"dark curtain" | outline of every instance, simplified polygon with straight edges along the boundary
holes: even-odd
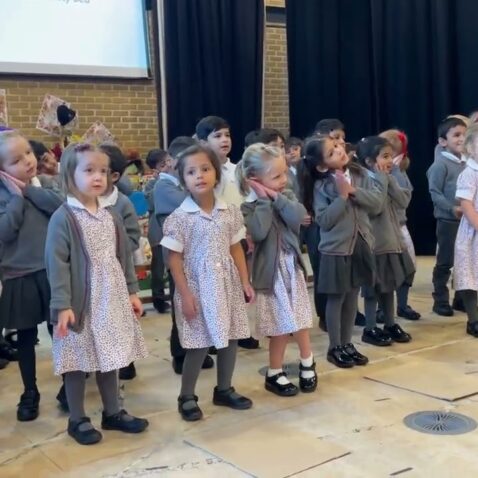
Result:
[[[425,172],[433,160],[433,151],[437,142],[436,127],[440,120],[452,113],[468,114],[478,107],[478,64],[476,26],[478,15],[478,0],[286,0],[287,20],[291,135],[307,136],[320,118],[338,117],[345,123],[347,139],[354,142],[365,136],[393,127],[401,128],[409,135],[411,164],[409,174],[415,188],[412,203],[408,212],[409,224],[418,254],[435,254],[435,226]]]
[[[165,42],[165,70],[167,89],[168,141],[179,135],[193,135],[196,123],[204,116],[215,115],[225,118],[231,126],[233,148],[230,159],[236,162],[243,152],[245,134],[251,130],[260,127],[262,102],[263,51],[264,27],[264,0],[164,0]]]

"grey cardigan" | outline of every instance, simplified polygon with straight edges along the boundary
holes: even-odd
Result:
[[[241,210],[244,216],[247,231],[255,245],[252,264],[252,284],[255,290],[268,292],[272,291],[278,268],[279,253],[283,243],[292,250],[296,256],[299,264],[306,274],[306,269],[302,257],[299,242],[299,234],[301,223],[307,214],[303,205],[298,202],[292,191],[287,190],[277,195],[277,200],[258,198],[252,202],[244,202],[241,206]]]
[[[141,235],[141,231],[139,225],[139,220],[133,205],[129,198],[118,189],[118,198],[116,202],[112,207],[121,219],[122,219],[130,245],[130,250],[132,253],[138,249]]]
[[[399,167],[394,167],[391,174],[396,180],[399,186],[402,190],[408,197],[407,207],[397,207],[398,222],[401,226],[406,225],[407,221],[407,217],[406,212],[412,197],[413,187],[409,178],[406,171],[401,171]]]
[[[374,253],[378,255],[390,253],[401,253],[406,247],[402,238],[399,220],[399,211],[407,207],[410,200],[410,196],[409,191],[400,187],[393,176],[380,173],[375,173],[369,172],[369,174],[380,189],[382,193],[382,197],[380,209],[377,214],[371,214],[371,220],[375,242]]]
[[[72,308],[75,315],[75,323],[68,327],[72,330],[79,333],[83,329],[85,316],[88,312],[90,300],[90,260],[86,250],[83,236],[79,225],[71,209],[67,204],[63,204],[52,216],[48,228],[45,252],[46,268],[51,290],[51,298],[50,307],[52,324],[57,324],[59,311]],[[108,209],[112,215],[115,223],[117,256],[124,272],[129,293],[133,294],[139,290],[127,236],[121,220],[110,206]]]
[[[381,210],[382,194],[379,188],[375,185],[364,168],[360,174],[355,172],[351,171],[352,185],[356,188],[356,192],[346,200],[340,197],[333,175],[317,181],[314,186],[314,208],[315,218],[320,228],[320,236],[319,251],[324,254],[346,256],[352,255],[359,232],[372,250],[374,249],[374,239],[369,218],[369,214],[376,214]]]

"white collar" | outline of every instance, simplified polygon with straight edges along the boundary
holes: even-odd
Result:
[[[297,176],[297,170],[296,166],[291,165],[289,168],[290,171],[296,176]]]
[[[79,209],[82,209],[87,210],[83,203],[80,202],[76,197],[69,195],[67,197],[67,204],[72,207]],[[104,208],[108,206],[108,204],[105,205],[105,198],[103,197],[99,197],[98,200],[98,207],[100,208]]]
[[[117,203],[119,194],[118,190],[116,186],[114,186],[112,191],[109,195],[101,196],[103,203],[102,207],[114,206]]]
[[[180,186],[180,182],[178,178],[168,173],[161,172],[159,175],[159,178],[167,180],[173,183],[174,185],[179,186]]]
[[[194,213],[202,211],[198,204],[195,202],[191,196],[187,196],[179,207],[179,208],[188,213]],[[215,200],[214,209],[223,210],[227,210],[228,208],[227,204],[220,198],[216,197]]]
[[[478,171],[478,164],[474,159],[468,158],[466,164],[469,167],[475,171]]]
[[[230,159],[231,158],[227,158],[226,162],[222,164],[222,167],[226,169],[230,169],[231,167],[235,167],[236,165],[231,162]]]
[[[30,184],[35,187],[42,187],[40,180],[36,176],[31,179]]]
[[[447,151],[442,151],[442,155],[446,158],[456,163],[460,164],[466,162],[466,158],[467,157],[463,156],[460,158],[451,153]]]
[[[245,202],[250,203],[252,203],[258,200],[258,197],[256,193],[253,189],[250,189],[250,191],[246,197],[245,200]]]

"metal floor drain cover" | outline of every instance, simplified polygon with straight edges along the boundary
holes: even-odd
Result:
[[[284,364],[283,369],[284,372],[290,377],[298,377],[299,375],[299,364],[297,363],[287,363],[289,364]],[[268,365],[263,367],[259,369],[259,374],[265,377],[268,369]]]
[[[451,412],[431,411],[424,411],[411,414],[405,417],[404,420],[405,425],[414,430],[424,433],[439,435],[455,435],[467,433],[473,430],[477,427],[476,421],[468,417],[461,414]]]

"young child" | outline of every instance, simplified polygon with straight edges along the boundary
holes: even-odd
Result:
[[[303,143],[301,139],[294,137],[289,137],[285,143],[285,148],[286,160],[289,171],[288,172],[289,181],[288,182],[288,186],[294,193],[299,200],[300,197],[300,190],[298,178],[298,167],[300,163],[302,155],[302,151]]]
[[[410,200],[413,191],[413,187],[406,171],[409,167],[410,163],[410,159],[408,155],[408,139],[404,132],[394,129],[383,131],[379,136],[385,138],[391,145],[393,152],[393,166],[391,174],[395,177],[399,186],[405,193],[410,195]],[[416,320],[420,319],[421,315],[410,307],[408,300],[409,290],[413,283],[404,282],[396,291],[397,301],[397,315],[408,320]],[[397,209],[399,223],[401,227],[402,238],[406,246],[409,255],[416,269],[416,257],[413,242],[407,226],[406,208],[398,208]]]
[[[55,177],[58,175],[58,161],[56,157],[52,151],[46,147],[43,143],[36,141],[30,140],[29,142],[37,161],[38,166],[37,171],[39,175],[43,174],[48,176]]]
[[[62,203],[62,197],[52,189],[46,178],[42,178],[40,182],[36,176],[37,170],[37,161],[28,140],[18,131],[9,130],[0,132],[0,239],[3,251],[0,265],[3,288],[0,300],[0,329],[17,329],[18,340],[17,344],[19,365],[24,391],[20,398],[17,411],[17,420],[28,421],[38,418],[40,397],[36,381],[36,369],[35,346],[37,338],[37,325],[48,319],[49,313],[50,290],[45,269],[44,249],[49,218]]]
[[[336,119],[321,119],[316,125],[314,131],[315,135],[322,136],[327,136],[334,140],[343,147],[345,147],[345,129],[344,125],[340,120]]]
[[[147,355],[145,344],[138,320],[142,311],[142,305],[137,295],[138,287],[128,238],[122,220],[103,196],[108,186],[109,157],[99,149],[87,144],[70,144],[62,154],[61,181],[68,200],[53,215],[49,225],[45,251],[48,277],[51,285],[51,321],[55,326],[53,341],[53,358],[55,374],[64,374],[65,387],[70,414],[67,433],[79,443],[86,445],[99,442],[103,436],[92,425],[84,410],[85,374],[96,372],[96,378],[103,404],[102,429],[136,433],[144,431],[148,425],[147,420],[133,417],[119,407],[117,370]]]
[[[202,418],[195,389],[200,370],[209,348],[213,346],[218,349],[217,386],[214,390],[213,403],[239,410],[249,409],[252,405],[251,400],[235,392],[231,384],[237,349],[237,339],[250,337],[244,294],[251,301],[254,297],[254,292],[250,284],[244,255],[240,241],[246,236],[240,212],[235,206],[215,197],[214,189],[221,180],[221,164],[215,153],[209,148],[195,144],[179,155],[177,168],[180,181],[189,194],[178,209],[171,214],[164,223],[162,245],[169,250],[169,265],[176,287],[174,299],[180,340],[186,352],[183,368],[181,392],[178,398],[178,410],[184,420],[195,421]]]
[[[456,198],[460,201],[460,206],[463,212],[456,238],[455,247],[455,260],[459,267],[454,267],[454,282],[455,290],[459,291],[468,317],[466,332],[474,337],[478,337],[478,306],[477,302],[478,280],[478,237],[477,233],[478,225],[478,124],[474,123],[467,129],[464,141],[464,149],[469,158],[465,169],[459,176],[457,182]]]
[[[321,255],[318,282],[318,291],[327,295],[326,308],[327,329],[330,342],[326,360],[340,368],[349,368],[355,365],[366,365],[369,359],[359,352],[352,343],[352,333],[358,305],[358,295],[360,287],[373,284],[374,274],[374,265],[372,251],[374,242],[368,215],[379,211],[381,196],[364,170],[354,163],[350,162],[343,146],[327,135],[320,138],[312,138],[306,143],[303,161],[311,177],[316,177],[313,195],[315,218],[320,228],[320,237],[319,250]]]
[[[379,210],[370,214],[373,234],[375,240],[373,248],[376,272],[375,285],[362,288],[365,301],[365,311],[366,323],[362,336],[362,341],[377,346],[391,345],[392,341],[402,343],[409,342],[412,338],[394,321],[394,291],[405,282],[410,283],[415,271],[413,263],[406,249],[402,236],[398,216],[400,210],[406,209],[410,200],[410,191],[399,186],[395,178],[390,174],[393,167],[393,149],[386,139],[376,136],[364,138],[359,142],[357,150],[357,158],[361,165],[368,169],[368,174],[381,193]],[[377,327],[376,314],[378,301],[385,323],[383,330]]]
[[[162,237],[160,225],[154,212],[154,197],[153,192],[158,179],[162,173],[168,173],[171,169],[171,164],[172,160],[167,151],[160,149],[154,149],[148,152],[146,159],[146,163],[153,173],[153,177],[146,184],[144,188],[144,192],[148,202],[149,215],[148,238],[151,248],[152,253],[151,268],[151,282],[153,305],[159,314],[163,314],[169,312],[170,308],[170,304],[166,301],[165,294],[164,274],[165,270],[163,258],[162,248],[160,244]]]
[[[453,309],[449,301],[449,291],[447,285],[454,262],[454,255],[455,241],[460,219],[462,215],[462,211],[456,200],[456,184],[458,177],[465,167],[465,159],[462,155],[466,125],[460,118],[450,117],[441,122],[438,127],[439,146],[444,149],[436,151],[435,158],[427,173],[430,194],[434,205],[434,214],[437,221],[436,232],[438,248],[436,262],[433,272],[434,300],[433,311],[437,314],[443,316],[453,316]],[[461,309],[456,295],[452,305]]]
[[[177,165],[178,155],[189,147],[199,144],[193,138],[185,136],[181,136],[174,139],[169,146],[168,150],[168,154],[171,159],[160,174],[153,190],[154,212],[159,228],[159,242],[163,237],[163,228],[167,217],[180,207],[187,196],[187,192],[182,188],[178,176]],[[186,352],[180,343],[176,319],[176,311],[173,301],[171,305],[172,327],[170,339],[170,351],[172,359],[172,367],[176,374],[182,374]],[[168,266],[168,274],[169,290],[171,298],[174,298],[175,288],[175,283]],[[202,364],[202,369],[211,369],[214,365],[214,360],[207,354]],[[168,249],[161,246],[163,254],[163,262],[168,265]]]
[[[290,333],[294,335],[300,350],[300,389],[304,392],[313,392],[317,387],[317,378],[308,329],[312,328],[312,316],[305,278],[306,270],[302,258],[299,241],[299,231],[307,211],[297,200],[292,192],[286,189],[287,181],[287,166],[283,152],[279,149],[257,142],[246,149],[237,169],[238,180],[243,195],[249,194],[241,207],[245,219],[246,229],[254,244],[254,250],[252,264],[252,284],[257,293],[257,329],[260,335],[270,337],[269,354],[269,367],[265,380],[265,389],[280,396],[292,396],[297,394],[299,390],[297,386],[290,382],[283,368],[284,356]]]

